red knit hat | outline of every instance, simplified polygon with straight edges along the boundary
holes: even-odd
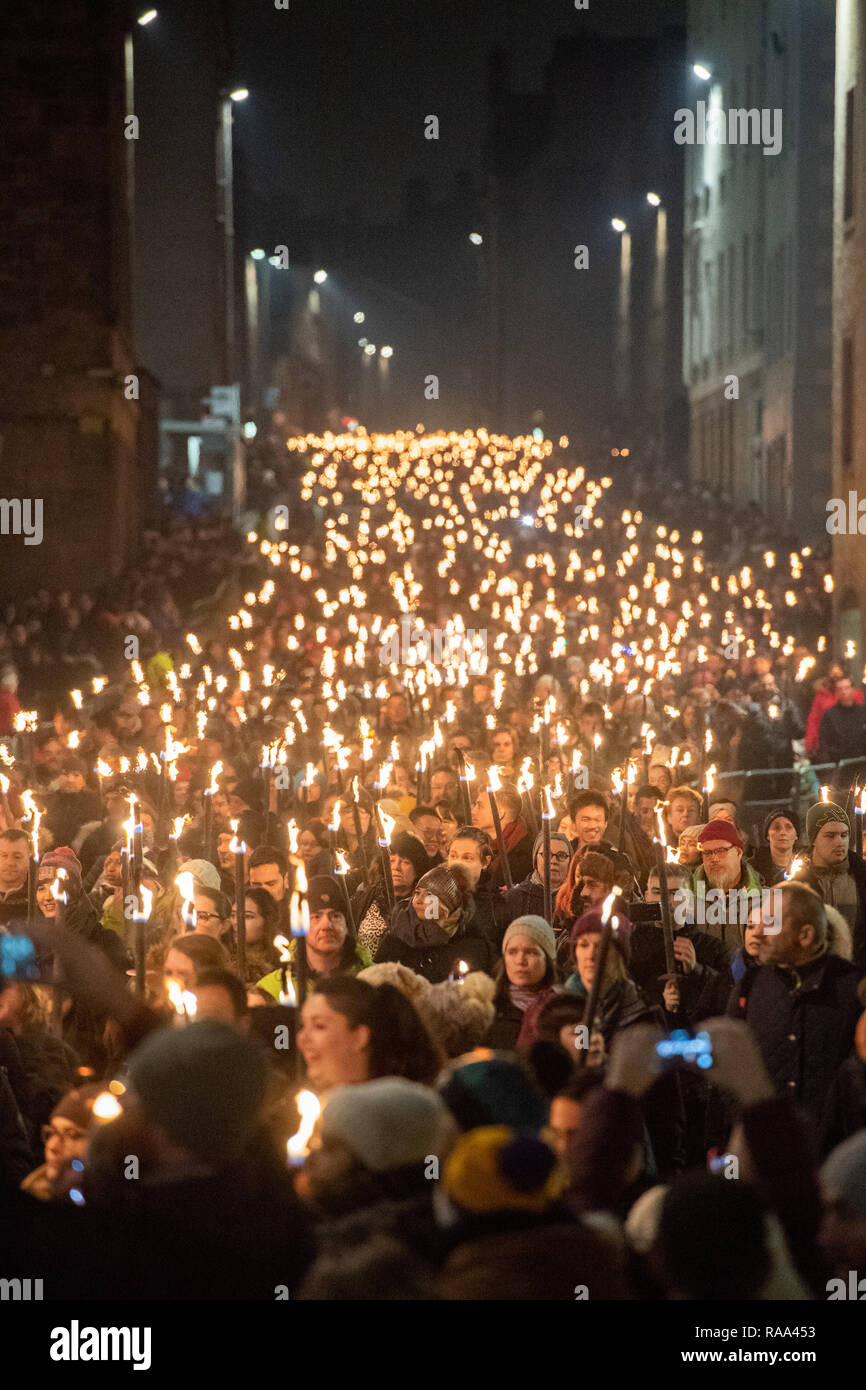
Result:
[[[617,919],[617,924],[611,938],[612,943],[619,951],[625,961],[629,961],[631,936],[634,928],[632,922],[621,912],[614,910],[611,915]],[[571,934],[572,948],[576,946],[579,937],[590,933],[601,934],[603,930],[601,909],[594,909],[583,914],[574,923]]]
[[[40,861],[37,872],[37,881],[42,882],[56,878],[58,868],[62,867],[75,886],[81,886],[82,865],[72,850],[67,846],[59,846],[45,853]]]
[[[719,840],[725,841],[735,848],[743,850],[743,841],[735,825],[724,819],[718,818],[710,821],[705,825],[698,836],[698,844],[702,845],[707,842]]]

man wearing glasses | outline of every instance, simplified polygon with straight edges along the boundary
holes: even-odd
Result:
[[[744,944],[744,926],[754,905],[761,905],[762,880],[755,870],[743,858],[743,840],[733,822],[718,818],[708,821],[697,838],[702,862],[692,875],[691,890],[693,895],[694,921],[689,925],[698,925],[702,930],[734,948]]]

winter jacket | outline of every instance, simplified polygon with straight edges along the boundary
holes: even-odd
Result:
[[[25,921],[28,914],[28,884],[26,878],[24,882],[19,888],[10,890],[4,895],[0,897],[0,926],[4,926],[15,920]]]
[[[629,1294],[618,1252],[605,1235],[576,1219],[562,1206],[540,1215],[513,1212],[495,1213],[458,1226],[454,1235],[463,1237],[444,1261],[439,1282],[440,1298],[458,1301],[574,1301],[577,1289],[584,1285],[592,1301],[625,1299]]]
[[[824,1112],[819,1140],[820,1153],[825,1156],[837,1145],[866,1127],[866,1063],[854,1052],[839,1068],[831,1085]]]
[[[546,1002],[556,991],[554,986],[545,986],[536,992],[536,997],[526,1011],[522,1010],[512,1001],[507,993],[496,1001],[496,1014],[481,1045],[497,1050],[511,1051],[530,1047],[537,1038],[537,1017]]]
[[[858,903],[853,932],[853,960],[860,966],[861,971],[866,970],[866,861],[861,860],[851,849],[848,855],[848,870],[855,882]],[[816,890],[821,894],[821,883],[816,883]],[[820,876],[821,870],[817,870]]]
[[[836,702],[836,695],[834,691],[825,688],[817,690],[806,722],[805,739],[805,747],[807,752],[813,759],[817,757],[819,745],[819,733],[821,721],[824,715]],[[862,690],[853,690],[854,702],[861,707],[864,702],[864,695]]]
[[[34,1133],[38,1135],[41,1126],[49,1120],[51,1112],[62,1097],[78,1083],[79,1060],[71,1047],[46,1030],[27,1029],[16,1040],[21,1061],[28,1083],[30,1092],[27,1115]]]
[[[334,975],[343,976],[355,976],[362,970],[373,964],[373,958],[367,948],[356,943],[353,959],[346,966],[342,966],[327,977],[319,975],[308,966],[307,977],[307,996],[313,992],[320,978],[330,978]],[[282,971],[279,967],[258,980],[256,987],[266,990],[279,1002],[282,985]],[[290,942],[289,950],[293,960],[297,949],[297,938]],[[289,966],[289,972],[293,985],[296,977]]]
[[[687,1027],[692,1022],[717,1012],[716,1004],[721,980],[725,983],[723,1006],[730,994],[730,952],[724,943],[695,927],[687,926],[676,931],[676,936],[688,937],[695,950],[697,964],[691,972],[678,975],[681,1004],[677,1015],[668,1015],[673,1027]],[[629,970],[632,977],[651,1003],[663,1008],[664,982],[661,977],[666,973],[664,934],[661,926],[654,923],[640,923],[635,927],[631,940]]]
[[[682,1169],[685,1155],[685,1116],[681,1089],[677,1072],[670,1072],[658,1081],[647,1099],[645,1110],[647,1128],[657,1169],[661,1179],[665,1180]],[[663,1012],[646,1000],[631,978],[627,977],[610,986],[600,998],[595,1026],[602,1032],[608,1052],[617,1032],[639,1022],[654,1023],[666,1032]],[[566,983],[565,990],[586,997],[588,993],[578,974],[573,974]]]
[[[505,895],[502,889],[493,887],[489,869],[483,869],[473,894],[475,913],[473,920],[473,931],[490,941],[498,953],[506,927],[513,919],[509,917],[505,909]]]
[[[85,789],[79,792],[71,793],[59,791],[48,795],[45,823],[52,833],[55,845],[71,845],[74,838],[83,825],[98,818],[102,806],[97,792]]]
[[[688,925],[697,925],[701,931],[716,938],[731,948],[738,948],[744,944],[744,924],[748,917],[749,903],[739,897],[740,892],[757,893],[758,897],[749,901],[761,905],[762,880],[753,866],[744,857],[741,862],[741,872],[739,880],[733,889],[726,890],[724,903],[714,897],[707,901],[708,895],[713,892],[708,884],[703,864],[694,869],[685,885],[693,895],[695,901],[690,905],[694,908],[695,922]],[[734,891],[738,895],[733,904],[729,895]]]
[[[815,1123],[820,1125],[837,1070],[852,1052],[856,1024],[862,1009],[855,992],[861,973],[856,965],[837,956],[825,954],[797,969],[772,965],[762,966],[733,991],[727,1013],[745,1020],[755,1036],[768,1071],[779,1094],[799,1103]]]
[[[763,881],[766,886],[771,887],[779,884],[784,881],[786,873],[785,869],[775,864],[768,844],[763,844],[750,857],[749,862],[751,866]],[[797,856],[798,852],[795,846],[794,855]]]
[[[509,891],[504,892],[502,897],[503,911],[506,923],[509,924],[520,916],[531,915],[544,916],[544,884],[534,882],[532,873],[519,882]]]
[[[491,973],[498,952],[490,941],[475,931],[474,923],[470,922],[467,930],[461,930],[445,944],[410,945],[389,931],[382,937],[375,955],[376,962],[395,961],[406,966],[432,983],[440,983],[450,976],[459,960],[464,960],[470,969]],[[411,905],[407,904],[407,910],[411,911]]]
[[[835,703],[826,711],[821,720],[818,739],[818,761],[833,763],[847,759],[853,759],[866,756],[866,713],[862,705],[844,706]]]

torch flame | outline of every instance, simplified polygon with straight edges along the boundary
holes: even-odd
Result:
[[[377,805],[377,812],[380,822],[383,834],[381,842],[390,848],[391,838],[396,823],[395,819],[382,809],[381,805]]]
[[[610,893],[604,901],[602,905],[601,916],[602,925],[605,925],[609,919],[616,897],[622,891],[619,885],[615,885]]]
[[[287,1152],[288,1162],[296,1164],[302,1162],[309,1152],[308,1144],[321,1111],[321,1105],[315,1094],[308,1090],[303,1090],[295,1097],[295,1103],[301,1118],[299,1129],[287,1142]]]

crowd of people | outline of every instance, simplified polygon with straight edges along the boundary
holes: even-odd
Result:
[[[42,1267],[52,1297],[391,1299],[820,1299],[866,1257],[866,896],[860,781],[866,783],[863,683],[830,639],[830,578],[809,546],[777,553],[759,516],[740,517],[721,543],[710,500],[696,532],[694,497],[651,493],[630,470],[593,482],[565,443],[419,433],[290,440],[303,465],[291,530],[262,526],[241,547],[205,524],[160,539],[117,604],[46,592],[6,613],[0,778],[0,1181],[10,1196],[12,1244]]]

